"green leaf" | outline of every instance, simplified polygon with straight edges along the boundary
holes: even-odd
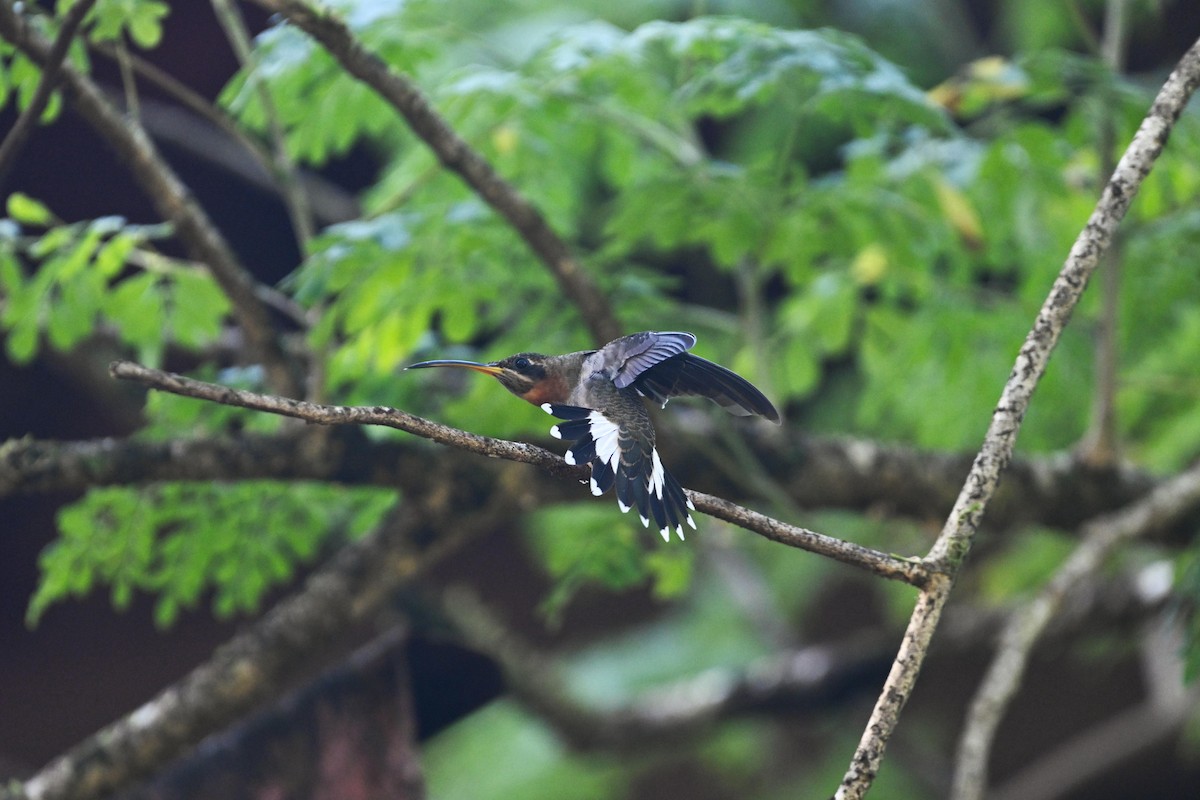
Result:
[[[162,278],[152,273],[141,273],[122,280],[107,297],[105,311],[106,315],[118,325],[125,340],[137,346],[147,346],[161,343],[166,320],[162,292],[159,285]]]
[[[14,192],[8,196],[6,206],[8,215],[18,222],[27,225],[47,226],[54,220],[53,215],[47,207],[39,201],[21,192]]]
[[[222,325],[231,307],[229,300],[210,274],[194,270],[177,270],[171,274],[171,305],[169,319],[170,331],[173,339],[183,345],[198,348],[216,340],[221,333]]]
[[[165,3],[148,2],[140,4],[140,12],[128,20],[128,26],[131,39],[140,47],[144,49],[152,49],[160,43],[162,35],[162,20],[169,11],[169,6]]]
[[[126,31],[135,44],[144,49],[154,48],[160,43],[162,35],[162,22],[170,11],[170,6],[160,0],[99,0],[87,17],[91,24],[91,38],[100,41],[113,41],[119,39]]]

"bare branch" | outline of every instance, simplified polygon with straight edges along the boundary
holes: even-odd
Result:
[[[1200,81],[1200,40],[1190,48],[1166,82],[1114,172],[1088,222],[1074,244],[1022,348],[1000,398],[981,449],[945,526],[926,559],[935,577],[922,591],[900,650],[836,797],[840,800],[863,797],[872,784],[880,766],[886,745],[917,679],[930,640],[959,569],[970,548],[984,512],[1009,461],[1022,420],[1053,349],[1089,279],[1142,182],[1166,144],[1169,133]]]
[[[482,455],[535,465],[553,474],[583,481],[587,474],[586,467],[567,465],[560,456],[533,445],[477,435],[387,407],[359,407],[324,405],[240,390],[205,382],[123,361],[110,364],[110,372],[116,378],[136,381],[159,390],[224,404],[278,414],[320,424],[379,425],[405,431],[431,440]],[[928,579],[928,572],[921,562],[901,558],[790,525],[713,496],[689,490],[688,494],[697,510],[727,521],[772,540],[823,555],[887,578],[898,580],[920,587]]]
[[[356,40],[350,30],[333,12],[317,9],[300,0],[253,0],[257,5],[279,14],[320,42],[348,73],[367,84],[396,109],[445,166],[460,176],[476,193],[505,219],[549,269],[566,297],[577,307],[595,342],[601,345],[624,333],[605,297],[562,239],[553,231],[539,210],[514,187],[502,178],[489,163],[454,131],[413,83]]]
[[[925,586],[929,576],[929,570],[920,560],[900,558],[849,542],[788,524],[715,496],[688,490],[688,494],[699,511],[756,533],[770,540],[829,557],[840,562],[864,568],[879,576],[921,587]]]
[[[1095,520],[1084,528],[1081,542],[1055,575],[1030,603],[1012,615],[1001,636],[996,654],[973,699],[960,740],[952,796],[958,800],[982,799],[987,783],[987,762],[998,725],[1022,681],[1033,647],[1073,587],[1097,572],[1115,549],[1131,539],[1148,535],[1171,524],[1200,505],[1200,467],[1194,467],[1163,484],[1143,500],[1121,512]]]
[[[284,394],[301,396],[303,383],[283,350],[270,315],[257,298],[255,281],[239,262],[229,245],[184,185],[162,158],[140,123],[117,110],[91,79],[68,64],[61,66],[61,79],[76,109],[127,163],[132,174],[150,198],[161,215],[173,223],[177,234],[190,252],[192,258],[205,264],[230,299],[237,317],[256,356],[262,360],[272,387]],[[0,3],[0,34],[38,64],[48,64],[51,46],[17,14],[11,3]]]
[[[76,33],[84,18],[94,5],[96,0],[80,0],[64,15],[58,35],[46,55],[39,82],[28,105],[18,118],[13,127],[0,145],[0,185],[2,185],[16,158],[45,109],[59,78],[60,71]]]
[[[403,411],[383,406],[366,407],[325,405],[247,391],[192,379],[173,373],[152,369],[127,361],[115,361],[110,366],[110,372],[114,378],[134,381],[158,390],[232,406],[267,412],[323,425],[376,425],[393,428],[483,455],[536,465],[559,474],[568,474],[578,479],[586,476],[586,467],[568,467],[556,454],[532,445],[477,435],[431,421]]]

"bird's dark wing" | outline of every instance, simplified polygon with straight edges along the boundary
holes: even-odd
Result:
[[[672,528],[683,539],[683,524],[697,528],[688,510],[694,508],[676,479],[665,469],[654,446],[653,437],[640,427],[641,419],[622,426],[599,410],[567,405],[546,403],[541,408],[564,421],[551,428],[551,435],[572,443],[564,458],[570,464],[589,464],[591,468],[590,489],[597,497],[615,486],[619,507],[623,513],[636,507],[644,527],[653,519],[664,540],[669,540]]]
[[[616,369],[612,376],[613,383],[619,388],[626,388],[647,370],[674,356],[684,353],[696,344],[696,338],[693,334],[684,332],[660,332],[646,331],[618,338],[604,346],[600,351],[606,364],[614,365]]]
[[[720,405],[731,413],[741,416],[759,415],[773,422],[780,422],[779,413],[772,404],[757,388],[737,374],[717,364],[689,353],[684,352],[665,359],[639,374],[632,384],[639,393],[663,405],[672,397],[694,395],[706,397]]]

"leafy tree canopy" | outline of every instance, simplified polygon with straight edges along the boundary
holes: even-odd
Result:
[[[978,445],[1013,356],[1098,193],[1112,151],[1127,142],[1150,101],[1145,88],[1072,51],[1072,24],[1054,4],[1017,3],[1039,22],[1013,34],[1013,53],[976,59],[955,75],[931,82],[929,61],[906,63],[911,46],[828,28],[815,3],[753,10],[749,4],[713,4],[730,15],[688,17],[675,2],[580,4],[339,0],[335,5],[363,43],[420,84],[453,127],[536,205],[581,258],[628,328],[697,331],[699,353],[729,365],[765,389],[797,427],[966,452]],[[378,159],[378,178],[362,193],[363,217],[322,229],[280,289],[314,321],[306,333],[330,402],[395,406],[477,432],[512,438],[542,435],[547,420],[482,379],[458,384],[439,374],[396,374],[423,357],[493,358],[532,348],[558,353],[591,346],[576,310],[513,229],[430,153],[386,103],[295,27],[275,23],[255,38],[253,68],[230,81],[219,102],[249,132],[267,138],[272,118],[281,123],[290,157],[315,170],[357,147]],[[108,584],[119,607],[137,590],[157,593],[162,625],[210,592],[218,614],[247,610],[334,537],[359,535],[381,516],[391,491],[270,483],[96,489],[60,514],[61,540],[43,554],[44,579],[29,611],[34,620],[54,601]],[[121,217],[63,221],[38,198],[14,192],[0,221],[0,327],[8,359],[24,365],[48,348],[66,351],[100,328],[148,365],[161,364],[170,346],[196,355],[200,373],[254,387],[255,371],[221,372],[210,357],[230,317],[231,305],[206,267],[163,254],[170,226],[133,224]],[[1155,470],[1176,470],[1200,451],[1200,272],[1172,268],[1200,249],[1200,125],[1193,115],[1174,129],[1171,147],[1142,190],[1120,237],[1118,420],[1128,455]],[[610,507],[572,505],[531,512],[526,534],[530,551],[559,582],[545,605],[552,614],[589,581],[620,588],[651,580],[660,596],[677,597],[689,587],[694,565],[688,552],[648,544],[633,527],[615,534]],[[1062,342],[1020,438],[1027,453],[1072,448],[1086,432],[1099,305],[1092,296]],[[277,426],[278,421],[154,394],[147,407],[147,438]],[[100,0],[85,23],[89,39],[156,47],[169,6],[157,0]],[[734,625],[701,595],[673,653],[640,652],[645,669],[677,670],[680,652],[748,652]],[[10,45],[0,42],[0,104],[29,104],[40,71]],[[527,726],[512,709],[496,708],[472,730],[453,736],[492,744]],[[1058,534],[1038,531],[1022,559],[1053,566],[1065,552]],[[795,595],[802,566],[783,567],[751,545],[772,584]],[[575,768],[604,797],[619,783],[612,764],[588,762]],[[733,731],[713,742],[715,760],[753,750],[756,731]],[[983,592],[1001,598],[1026,588],[1000,561]],[[549,742],[521,739],[539,769],[566,769]],[[454,775],[458,748],[433,749],[430,768]],[[883,536],[871,521],[837,519],[867,541]],[[92,55],[75,46],[71,63],[87,70]],[[55,98],[42,119],[55,120],[62,102]],[[268,88],[273,110],[263,105],[258,79]]]

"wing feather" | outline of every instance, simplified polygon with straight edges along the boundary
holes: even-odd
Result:
[[[645,331],[616,339],[603,347],[600,352],[606,364],[617,365],[611,379],[618,388],[627,388],[641,375],[663,361],[686,352],[696,343],[696,336],[685,332],[661,332]]]
[[[759,415],[777,424],[780,420],[779,413],[767,398],[747,380],[728,369],[705,359],[686,352],[670,357],[641,373],[633,383],[633,387],[641,394],[663,405],[674,396],[703,396],[717,403],[731,413],[741,416]]]

